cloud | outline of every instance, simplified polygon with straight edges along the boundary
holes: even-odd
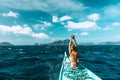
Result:
[[[59,18],[56,16],[52,16],[52,22],[59,22]]]
[[[92,30],[97,29],[97,24],[95,22],[89,21],[80,22],[76,23],[72,21],[68,21],[67,25],[65,27],[72,30],[74,29],[85,30]]]
[[[104,27],[106,28],[102,28],[102,30],[106,31],[111,30],[113,29],[109,27]]]
[[[95,13],[91,14],[87,16],[88,18],[89,19],[95,21],[99,20],[100,18],[99,14]]]
[[[112,25],[116,27],[120,26],[120,22],[113,22]]]
[[[26,25],[20,26],[21,25],[13,26],[0,25],[0,30],[3,34],[6,33],[20,34],[29,36],[42,39],[43,38],[48,38],[48,36],[44,33],[37,33],[33,32],[31,28]]]
[[[45,39],[49,37],[44,33],[34,33],[33,32],[32,37]]]
[[[64,21],[68,21],[69,20],[73,18],[67,15],[63,16],[59,18],[59,17],[53,15],[52,18],[52,22],[59,22],[63,25],[65,25]]]
[[[86,36],[90,34],[87,32],[83,32],[79,34],[82,36]]]
[[[10,11],[7,13],[3,13],[2,16],[7,17],[12,17],[17,18],[18,17],[18,13],[17,13]]]
[[[51,32],[50,30],[50,34],[53,34],[52,30]]]
[[[80,3],[70,0],[44,0],[46,1],[42,0],[11,0],[13,1],[7,0],[0,0],[0,6],[5,7],[17,9],[24,10],[40,10],[50,12],[50,11],[63,10],[68,10],[73,11],[80,10],[84,9],[84,8],[83,4],[79,2]]]
[[[15,34],[23,34],[27,35],[31,34],[32,31],[31,28],[27,27],[24,27],[24,28],[20,26],[19,25],[10,27],[11,26],[0,25],[0,31],[2,31],[4,33],[11,32]]]
[[[108,18],[108,16],[114,18],[112,17],[116,17],[120,16],[120,12],[119,8],[120,6],[120,2],[119,4],[111,6],[107,6],[104,10],[104,14],[107,15]]]
[[[42,24],[36,24],[32,26],[35,30],[45,30],[47,28],[52,26],[52,24],[50,22],[42,21]]]
[[[60,21],[64,21],[72,19],[70,16],[67,15],[62,17],[61,16]]]
[[[52,22],[62,22],[60,23],[64,25],[64,22],[62,21],[66,21],[71,19],[73,18],[67,15],[64,16],[60,17],[60,18],[56,16],[52,16]]]

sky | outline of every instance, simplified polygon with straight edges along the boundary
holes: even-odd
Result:
[[[16,45],[31,45],[35,43],[41,43],[39,44],[49,43],[58,40],[62,40],[69,39],[71,34],[74,34],[76,39],[78,43],[83,42],[92,42],[96,43],[108,41],[120,41],[120,7],[120,0],[0,0],[0,42],[9,42]]]

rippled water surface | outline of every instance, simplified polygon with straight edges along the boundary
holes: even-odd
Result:
[[[58,80],[60,70],[62,61],[64,56],[64,51],[68,52],[68,46],[14,46],[10,47],[0,47],[0,80]],[[96,46],[78,46],[79,48],[79,57],[81,64],[82,64],[93,72],[104,80],[120,80],[120,46],[102,46],[98,45]]]

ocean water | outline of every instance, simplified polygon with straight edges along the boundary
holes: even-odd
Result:
[[[9,47],[0,47],[0,80],[58,80],[60,70],[65,50],[68,54],[68,46],[11,46],[13,47],[7,46]],[[89,69],[104,80],[120,80],[120,46],[118,45],[109,45],[107,46],[97,45],[92,46],[78,46],[79,53],[79,57],[80,63]]]

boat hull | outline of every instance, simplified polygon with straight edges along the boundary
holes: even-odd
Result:
[[[70,67],[70,60],[66,53],[66,51],[64,57],[60,72],[59,79],[60,80],[103,80],[100,78],[91,71],[82,65],[80,63],[76,69]]]

